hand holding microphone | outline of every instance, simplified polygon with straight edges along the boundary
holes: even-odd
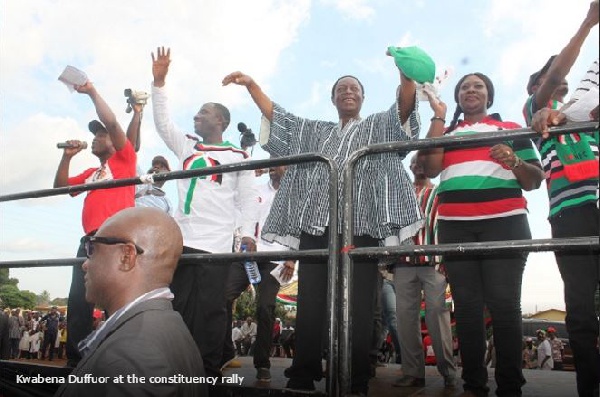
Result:
[[[57,148],[60,149],[73,148],[77,148],[81,147],[82,150],[87,148],[87,142],[83,141],[71,140],[69,141],[57,143]]]
[[[87,148],[87,143],[83,141],[75,140],[69,140],[65,142],[57,143],[57,148],[63,149],[63,157],[71,158],[82,150]]]

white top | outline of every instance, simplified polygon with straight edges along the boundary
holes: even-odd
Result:
[[[551,347],[549,341],[546,339],[540,343],[537,348],[537,358],[538,366],[543,370],[549,370],[553,369],[553,363]],[[541,366],[543,361],[545,357],[549,357],[547,361],[545,362],[543,367]]]
[[[185,246],[209,252],[232,252],[233,237],[235,224],[235,207],[241,210],[241,235],[254,238],[255,226],[258,220],[257,205],[257,194],[254,184],[254,172],[250,170],[177,180],[178,198],[178,207],[174,214],[174,218],[180,227]],[[167,105],[167,96],[165,88],[152,85],[153,111],[156,130],[168,147],[179,159],[179,169],[189,170],[245,161],[248,157],[247,153],[228,142],[212,145],[204,145],[176,128],[170,118]]]

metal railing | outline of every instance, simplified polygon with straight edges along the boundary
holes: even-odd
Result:
[[[311,162],[323,162],[329,167],[329,249],[294,251],[294,257],[298,259],[319,258],[328,258],[328,319],[330,330],[328,364],[327,393],[331,396],[344,396],[350,392],[351,356],[351,334],[350,299],[352,292],[352,274],[353,260],[363,258],[394,258],[403,256],[488,254],[502,252],[560,251],[589,249],[593,252],[600,252],[600,243],[597,236],[576,238],[504,241],[477,243],[427,245],[405,245],[394,247],[378,247],[356,248],[340,251],[338,247],[353,247],[353,184],[349,182],[353,180],[356,164],[362,157],[391,152],[406,152],[422,149],[491,143],[508,140],[533,138],[539,136],[529,129],[519,129],[452,137],[448,137],[376,144],[360,149],[351,155],[343,171],[343,214],[341,235],[342,241],[339,245],[338,218],[338,178],[337,165],[329,158],[319,154],[311,153],[266,160],[256,160],[202,169],[170,172],[153,176],[154,181],[163,181],[262,168]],[[47,189],[0,196],[0,202],[59,195],[102,188],[112,188],[145,183],[139,178],[128,178],[53,189]],[[273,260],[290,258],[289,251],[259,253],[205,254],[183,254],[179,263],[199,261],[214,263],[238,261],[245,259],[258,260]],[[83,257],[45,260],[0,261],[0,268],[17,268],[78,265],[84,262]],[[573,132],[592,132],[598,130],[598,123],[576,123],[551,129],[551,134],[561,134]],[[341,288],[336,284],[341,278]],[[341,322],[336,314],[341,314]]]

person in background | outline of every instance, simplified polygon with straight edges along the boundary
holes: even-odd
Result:
[[[10,359],[15,359],[19,357],[20,350],[19,343],[21,339],[22,335],[22,328],[19,319],[19,309],[12,309],[10,317],[8,318],[10,351]]]
[[[434,256],[419,256],[402,258],[394,269],[394,283],[396,294],[397,317],[401,319],[398,327],[400,347],[402,354],[402,377],[394,381],[393,386],[400,387],[421,387],[425,385],[425,365],[433,359],[440,374],[444,379],[444,387],[453,389],[456,384],[456,369],[454,364],[452,348],[452,333],[450,321],[450,311],[446,304],[446,295],[447,283],[445,275],[440,272],[441,258]],[[438,240],[437,233],[438,202],[437,188],[425,174],[423,167],[418,161],[418,157],[415,153],[411,159],[410,169],[414,177],[413,183],[419,204],[425,219],[425,226],[414,236],[414,244],[419,245],[436,244]],[[424,347],[421,335],[421,304],[423,296],[425,303],[425,321],[428,329],[425,339],[429,341],[429,348]],[[422,354],[425,348],[427,355]]]
[[[538,342],[537,345],[537,358],[538,368],[542,370],[552,370],[553,366],[552,351],[550,343],[546,337],[546,332],[543,330],[537,330],[536,334]]]
[[[173,310],[171,302],[174,297],[169,287],[183,247],[183,240],[179,227],[172,218],[159,209],[134,207],[123,210],[106,220],[94,236],[87,236],[82,239],[87,258],[82,267],[85,273],[87,301],[103,308],[109,317],[100,327],[86,337],[81,344],[82,359],[70,375],[78,377],[91,374],[95,377],[109,377],[106,383],[67,382],[56,392],[55,397],[80,396],[97,397],[104,396],[208,396],[207,385],[202,383],[176,382],[165,383],[116,381],[120,376],[131,374],[147,379],[178,376],[191,377],[201,377],[205,376],[201,356],[180,314]]]
[[[553,327],[548,327],[547,331],[547,336],[551,346],[553,365],[553,370],[563,370],[564,343],[557,337],[556,333],[556,329]]]
[[[65,148],[55,176],[54,184],[55,188],[109,180],[135,177],[137,157],[133,147],[117,120],[115,115],[90,81],[75,88],[78,92],[89,96],[93,103],[100,121],[94,120],[87,125],[94,136],[91,147],[93,155],[97,157],[100,163],[99,167],[90,168],[78,175],[69,178],[69,171],[72,158],[83,149],[80,141],[70,140],[71,147]],[[92,330],[92,316],[93,306],[86,302],[84,276],[81,266],[74,265],[68,300],[69,312],[67,350],[68,366],[75,367],[81,358],[78,345]],[[85,236],[93,236],[105,220],[122,209],[134,206],[134,185],[116,188],[90,190],[85,197],[82,213],[82,224]],[[85,257],[84,247],[80,244],[76,257]]]
[[[46,356],[46,352],[48,349],[48,360],[51,361],[53,360],[55,351],[54,346],[57,340],[59,323],[61,319],[57,306],[52,306],[50,312],[42,317],[41,320],[45,322],[45,327],[43,339],[43,344],[41,348],[41,359],[44,360]]]
[[[258,332],[257,325],[258,324],[253,321],[252,317],[247,317],[246,321],[242,324],[240,328],[243,338],[242,343],[243,349],[246,355],[253,355],[253,348],[256,341],[257,333]]]
[[[538,189],[544,176],[531,141],[518,140],[499,143],[419,150],[419,160],[427,176],[431,178],[441,175],[438,190],[438,238],[440,243],[454,244],[472,242],[523,240],[532,239],[527,217],[527,204],[522,191]],[[522,371],[522,342],[521,287],[527,253],[518,252],[484,256],[476,255],[446,256],[444,260],[455,304],[455,316],[463,367],[462,374],[464,390],[476,396],[485,396],[489,393],[487,369],[484,364],[486,345],[484,322],[484,307],[488,308],[491,314],[497,358],[495,376],[498,396],[518,396],[525,381]],[[455,87],[454,96],[457,106],[449,126],[445,128],[446,106],[442,101],[429,100],[434,112],[427,138],[447,136],[463,136],[476,133],[519,128],[519,124],[502,121],[498,114],[488,115],[488,109],[493,105],[495,94],[493,82],[483,73],[471,73],[462,77]],[[458,119],[464,113],[464,120]]]
[[[173,214],[173,207],[164,190],[161,189],[166,181],[156,181],[150,184],[136,185],[135,202],[135,206],[140,207],[156,207],[171,215]],[[146,172],[149,174],[162,173],[171,172],[168,161],[165,157],[158,155],[152,159],[151,168]]]
[[[535,369],[537,366],[537,353],[536,348],[531,337],[528,337],[523,343],[523,369]]]

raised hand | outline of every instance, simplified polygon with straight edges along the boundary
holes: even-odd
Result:
[[[165,47],[157,47],[156,58],[153,52],[151,55],[152,57],[152,71],[154,79],[154,86],[160,87],[164,86],[166,76],[168,72],[169,65],[171,61],[170,58],[170,48],[165,49]]]
[[[89,80],[83,85],[75,85],[74,87],[77,92],[90,95],[95,89],[94,85]]]
[[[222,85],[225,86],[231,83],[243,86],[248,87],[254,83],[254,80],[250,76],[246,75],[239,71],[231,73],[225,77],[222,81]]]

